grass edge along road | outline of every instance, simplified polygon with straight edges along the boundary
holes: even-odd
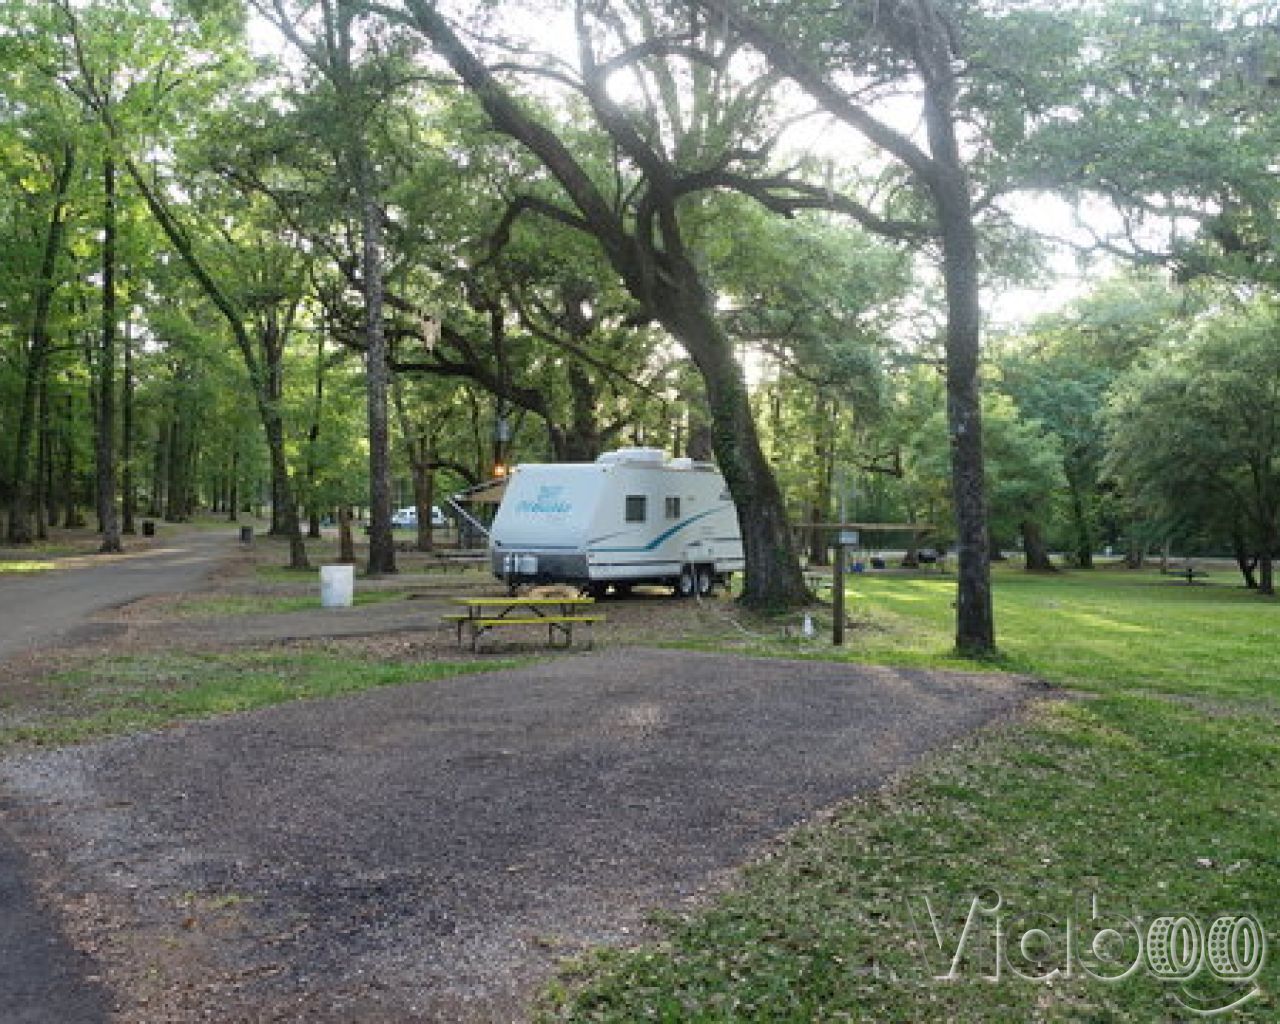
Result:
[[[1040,702],[1021,720],[984,732],[911,772],[895,786],[854,800],[827,822],[797,830],[747,869],[732,890],[699,910],[659,920],[662,940],[632,950],[601,950],[573,964],[542,994],[541,1021],[862,1021],[1195,1020],[1216,1009],[1224,1020],[1275,1020],[1280,892],[1280,748],[1272,651],[1280,607],[1233,588],[1179,586],[1154,575],[1097,572],[1042,578],[999,573],[995,595],[1007,647],[999,664],[1093,693],[1086,700]],[[954,667],[947,650],[953,580],[885,578],[855,580],[849,599],[861,622],[848,659]],[[1158,974],[1161,919],[1186,919],[1182,935],[1210,937],[1216,923],[1233,918],[1264,930],[1272,951],[1253,980],[1231,979],[1208,963],[1188,982]]]
[[[249,710],[290,701],[338,696],[379,687],[417,683],[506,668],[529,662],[523,659],[396,664],[324,652],[278,648],[229,653],[164,653],[103,658],[91,664],[54,673],[40,684],[46,698],[36,707],[27,706],[11,711],[0,705],[0,752],[19,746],[70,744],[117,734],[164,727],[183,721]]]

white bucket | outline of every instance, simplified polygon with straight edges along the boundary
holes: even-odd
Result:
[[[350,607],[353,603],[354,577],[354,565],[331,565],[320,567],[321,606],[327,608]]]

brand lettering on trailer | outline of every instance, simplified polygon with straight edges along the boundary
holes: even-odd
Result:
[[[517,503],[517,510],[523,514],[560,517],[568,515],[572,508],[572,503],[562,497],[564,487],[560,485],[545,485],[540,487],[535,500],[523,500]]]

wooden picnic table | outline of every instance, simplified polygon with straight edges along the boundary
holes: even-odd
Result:
[[[1187,585],[1192,585],[1196,580],[1206,578],[1210,575],[1208,572],[1198,569],[1191,565],[1186,565],[1181,567],[1162,569],[1162,574],[1176,576],[1184,579]]]
[[[444,620],[456,624],[458,644],[462,645],[464,630],[470,632],[472,651],[477,650],[479,638],[489,630],[518,625],[546,625],[548,633],[548,646],[556,646],[557,638],[563,638],[565,647],[571,646],[574,625],[586,626],[589,649],[593,642],[591,628],[595,622],[603,621],[603,615],[584,615],[581,610],[595,604],[592,597],[512,597],[454,597],[449,601],[463,608],[462,612],[445,615]]]

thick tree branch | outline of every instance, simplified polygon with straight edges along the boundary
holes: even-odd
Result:
[[[805,209],[818,209],[841,213],[874,232],[897,239],[922,241],[935,239],[939,233],[936,227],[918,222],[896,220],[882,217],[862,204],[839,192],[783,176],[755,178],[723,170],[711,170],[682,176],[673,186],[677,195],[717,188],[735,191],[751,198],[773,212],[788,216]]]
[[[624,227],[599,189],[557,136],[523,110],[511,94],[501,86],[492,73],[462,42],[449,24],[428,0],[404,0],[409,14],[375,3],[365,4],[367,9],[374,10],[390,20],[414,28],[433,43],[436,49],[468,88],[474,93],[496,127],[522,144],[537,156],[561,185],[617,266],[626,266],[632,263]]]
[[[516,290],[510,289],[508,294],[522,323],[534,336],[568,353],[575,358],[599,371],[605,376],[621,382],[627,386],[656,398],[662,398],[652,388],[589,352],[584,348],[545,326],[534,316],[529,303],[524,302]]]
[[[510,202],[501,220],[490,236],[489,249],[489,260],[494,259],[506,246],[510,240],[511,231],[515,223],[523,214],[533,212],[581,232],[592,235],[592,228],[585,220],[562,207],[541,198],[527,195],[517,197]]]
[[[692,63],[700,63],[713,69],[717,68],[718,63],[715,57],[691,42],[692,37],[687,35],[682,37],[666,38],[652,38],[631,46],[599,65],[600,72],[606,79],[613,74],[630,66],[655,57],[678,56]]]
[[[837,87],[818,69],[772,33],[740,11],[734,0],[694,0],[697,4],[729,23],[780,72],[793,81],[828,111],[863,134],[866,138],[898,159],[923,180],[932,184],[938,175],[938,169],[931,157],[905,135],[876,118]]]

